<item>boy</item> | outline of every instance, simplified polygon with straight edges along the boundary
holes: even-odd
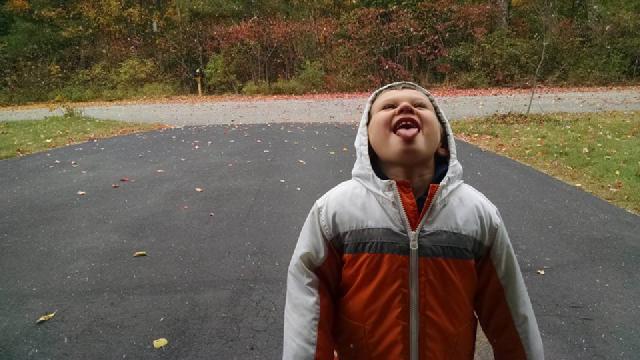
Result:
[[[479,321],[491,344],[496,359],[544,359],[542,343],[533,311],[507,232],[497,208],[479,192],[462,181],[462,168],[456,157],[456,148],[450,125],[432,95],[415,83],[399,82],[382,87],[372,94],[363,113],[355,142],[357,157],[350,180],[337,185],[315,202],[304,223],[288,271],[284,326],[283,359],[402,359],[474,359],[476,327]]]

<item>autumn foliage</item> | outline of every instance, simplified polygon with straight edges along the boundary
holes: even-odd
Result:
[[[210,93],[298,93],[328,91],[365,91],[384,83],[400,79],[414,80],[428,86],[441,85],[464,87],[506,86],[529,87],[540,57],[543,41],[548,47],[538,81],[551,85],[587,85],[637,82],[640,77],[640,4],[630,0],[577,2],[550,2],[542,0],[509,1],[507,19],[496,1],[433,0],[429,1],[325,1],[156,0],[152,1],[102,0],[43,1],[12,0],[0,2],[0,102],[5,104],[49,100],[84,100],[194,93],[194,70],[199,67],[205,72],[205,92]]]

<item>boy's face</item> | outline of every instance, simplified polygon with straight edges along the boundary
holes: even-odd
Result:
[[[433,106],[425,94],[409,88],[400,90],[388,90],[379,95],[372,105],[370,113],[371,118],[368,126],[369,142],[381,161],[387,164],[406,167],[422,165],[434,156],[437,150],[443,156],[449,151],[441,146],[441,127]]]

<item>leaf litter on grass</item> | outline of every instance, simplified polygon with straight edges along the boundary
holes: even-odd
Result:
[[[489,149],[503,155],[532,166],[636,213],[640,213],[640,139],[637,135],[640,131],[640,112],[605,112],[574,114],[564,113],[532,115],[512,114],[497,115],[485,118],[453,123],[454,134],[463,140],[479,146],[483,150]]]

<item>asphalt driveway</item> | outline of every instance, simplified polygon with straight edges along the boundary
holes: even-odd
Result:
[[[286,269],[301,226],[314,200],[339,182],[349,178],[354,159],[355,125],[350,123],[274,124],[193,126],[125,136],[80,144],[20,158],[0,161],[0,184],[2,191],[0,214],[0,359],[275,359],[280,356]],[[528,167],[459,142],[459,153],[467,182],[481,190],[499,207],[509,230],[538,319],[548,359],[636,359],[640,350],[640,218]],[[58,311],[52,320],[36,325],[39,316],[49,311]],[[164,349],[153,349],[152,340],[163,337],[170,342]],[[133,257],[134,251],[147,251],[147,257]]]

